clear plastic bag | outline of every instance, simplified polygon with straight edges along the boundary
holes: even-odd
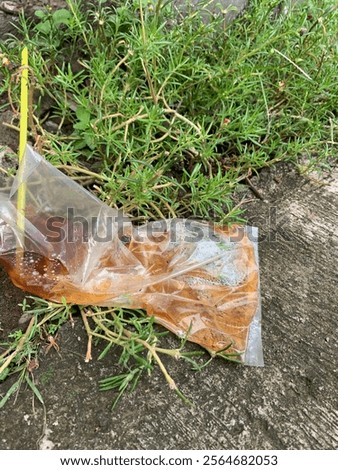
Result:
[[[212,353],[228,348],[227,352],[239,353],[244,364],[263,365],[260,324],[260,304],[257,241],[257,229],[245,226],[218,227],[210,223],[184,219],[163,220],[136,227],[123,213],[109,207],[46,161],[28,145],[22,179],[26,198],[24,232],[18,228],[17,203],[19,180],[7,178],[0,179],[0,263],[4,266],[15,285],[35,295],[58,302],[65,298],[67,302],[82,305],[117,306],[144,309],[161,324],[181,337],[188,335],[188,339],[199,344]]]

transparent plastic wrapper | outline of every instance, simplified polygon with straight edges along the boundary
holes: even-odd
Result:
[[[24,231],[18,228],[18,213],[17,206],[19,178],[0,177],[0,263],[6,270],[15,285],[32,294],[57,302],[64,298],[67,302],[82,305],[113,306],[144,309],[161,324],[179,336],[199,344],[213,354],[227,348],[227,353],[238,353],[243,363],[251,365],[263,365],[261,338],[261,321],[257,240],[257,228],[244,226],[220,227],[210,223],[186,219],[162,220],[135,227],[122,212],[112,209],[47,162],[28,145],[21,183],[25,185]]]

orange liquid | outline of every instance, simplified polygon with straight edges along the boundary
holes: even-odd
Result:
[[[32,252],[19,252],[0,256],[0,263],[8,273],[13,283],[21,289],[37,296],[48,299],[51,299],[51,292],[54,286],[58,281],[60,276],[67,274],[67,271],[60,261],[55,259],[50,259]]]

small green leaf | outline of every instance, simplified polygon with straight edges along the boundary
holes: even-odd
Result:
[[[98,360],[99,360],[103,359],[110,350],[112,346],[112,344],[113,343],[109,342],[102,352],[100,354],[98,358]]]
[[[78,106],[76,110],[76,115],[79,121],[84,124],[88,125],[88,124],[90,121],[91,115],[90,111],[85,108],[81,106]]]
[[[87,128],[87,124],[84,123],[80,121],[76,123],[73,126],[74,129],[79,130],[85,130]],[[76,147],[77,149],[82,147]]]
[[[51,25],[49,20],[47,20],[41,23],[37,24],[35,28],[40,32],[48,34],[51,30]]]
[[[94,150],[96,145],[96,139],[90,135],[86,134],[84,135],[84,139],[85,141],[87,146],[92,150]]]
[[[80,140],[74,143],[74,149],[76,150],[80,150],[84,149],[87,145],[85,141],[84,140]],[[77,129],[77,123],[76,125],[72,126],[76,129]]]
[[[9,399],[19,388],[21,380],[20,379],[16,381],[10,388],[0,402],[0,409],[4,406]]]
[[[36,386],[32,381],[28,375],[26,377],[26,381],[32,390],[39,401],[43,404],[44,402],[40,392],[39,391]]]
[[[42,10],[38,10],[34,12],[35,16],[41,19],[44,19],[46,16],[46,12],[45,12]]]
[[[57,26],[61,25],[62,24],[68,25],[69,23],[69,21],[72,15],[71,14],[68,10],[64,9],[60,9],[56,11],[55,11],[52,16],[54,24]]]

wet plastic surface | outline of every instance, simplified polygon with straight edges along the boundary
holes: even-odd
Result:
[[[180,337],[188,335],[188,339],[199,344],[212,352],[217,352],[231,345],[227,352],[240,353],[244,364],[263,365],[260,332],[260,309],[257,241],[257,229],[244,226],[221,228],[210,223],[183,219],[175,219],[152,222],[140,227],[133,226],[127,217],[106,205],[48,163],[28,146],[23,179],[26,189],[25,234],[19,230],[17,224],[17,201],[18,181],[2,178],[0,190],[0,263],[4,266],[15,285],[35,295],[58,302],[65,298],[67,302],[84,305],[117,306],[144,309],[160,323]]]

